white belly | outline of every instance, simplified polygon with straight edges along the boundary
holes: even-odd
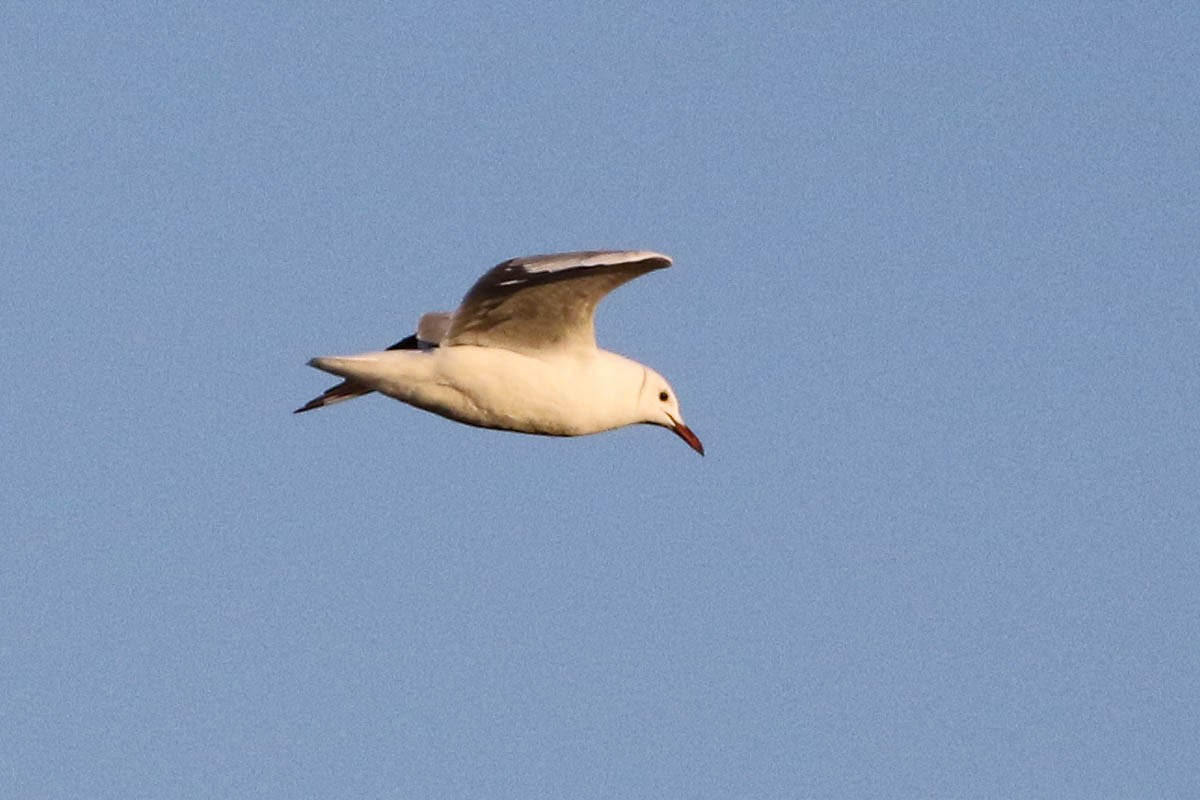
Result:
[[[639,364],[602,350],[584,357],[566,356],[533,357],[501,349],[470,346],[443,347],[429,354],[410,354],[423,362],[404,361],[416,368],[379,382],[377,389],[399,400],[467,424],[537,434],[569,436],[596,433],[636,422],[637,401],[644,370]]]

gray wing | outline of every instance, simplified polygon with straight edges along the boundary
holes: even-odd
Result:
[[[416,334],[419,340],[435,346],[439,345],[445,339],[451,323],[453,312],[430,312],[423,315],[419,320]]]
[[[483,275],[468,292],[453,317],[443,346],[476,345],[523,351],[539,351],[549,349],[590,349],[595,347],[594,312],[599,301],[615,288],[645,273],[670,266],[672,259],[659,253],[644,251],[583,251],[511,259],[496,266]]]

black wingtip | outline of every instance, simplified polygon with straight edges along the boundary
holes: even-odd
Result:
[[[405,338],[386,348],[387,351],[396,350],[416,350],[420,349],[420,343],[417,336],[414,334]]]

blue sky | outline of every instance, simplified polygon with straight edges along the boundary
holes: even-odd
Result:
[[[958,4],[498,5],[25,5],[0,31],[4,118],[0,143],[2,478],[0,485],[0,789],[9,797],[1165,797],[1191,795],[1200,779],[1200,498],[1200,271],[1200,14],[1194,4],[1033,4],[996,10]],[[670,433],[644,426],[582,439],[546,439],[470,429],[376,396],[294,418],[289,412],[330,383],[303,364],[311,356],[379,348],[411,332],[422,311],[451,308],[483,270],[510,256],[584,248],[653,248],[677,263],[617,291],[599,310],[601,344],[650,364],[670,379],[709,455],[701,459]]]

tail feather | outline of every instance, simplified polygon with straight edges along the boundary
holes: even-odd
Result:
[[[372,390],[363,386],[359,383],[351,380],[347,380],[328,389],[319,396],[311,400],[301,407],[297,409],[292,413],[299,413],[323,407],[371,393]]]

